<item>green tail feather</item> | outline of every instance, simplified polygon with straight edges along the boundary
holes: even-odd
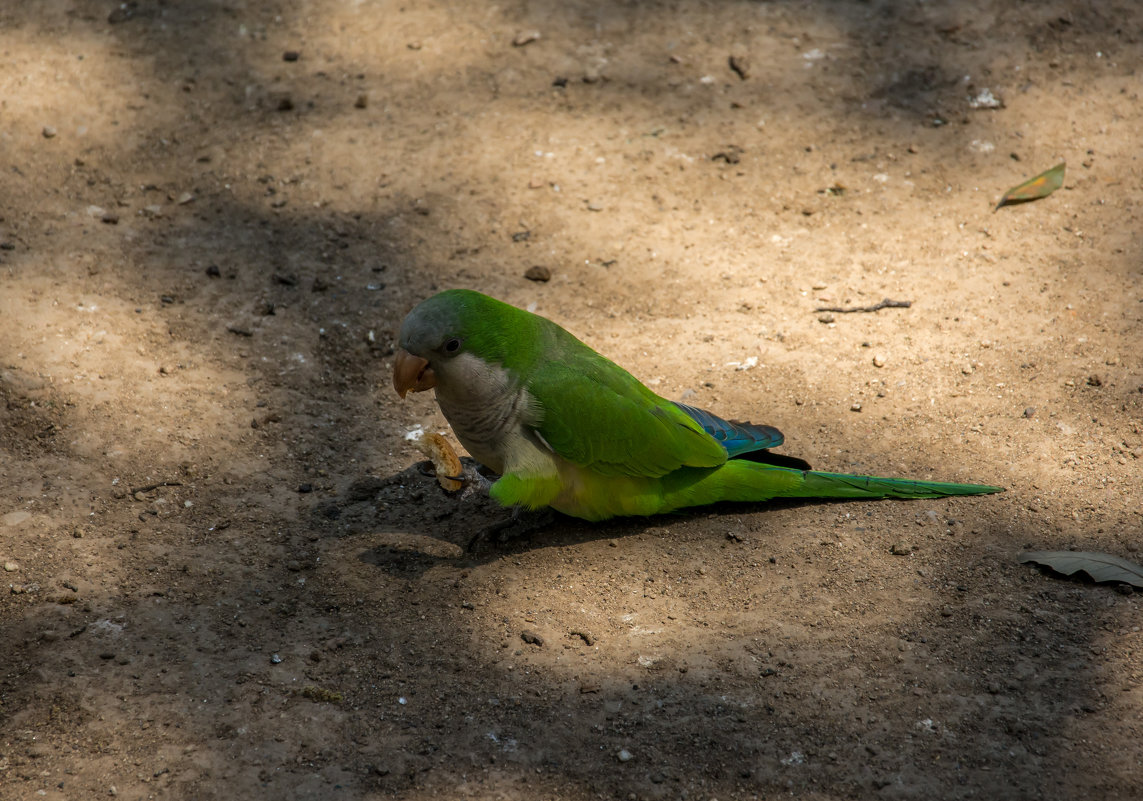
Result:
[[[1002,487],[986,485],[928,481],[809,471],[790,471],[801,473],[803,480],[800,487],[776,497],[896,498],[911,499],[990,494],[1005,491]]]
[[[861,499],[893,498],[914,499],[987,494],[1005,491],[1000,486],[940,482],[809,471],[739,460],[732,460],[717,468],[704,470],[681,470],[662,478],[661,505],[655,512],[726,501],[763,501],[775,498],[838,498]]]

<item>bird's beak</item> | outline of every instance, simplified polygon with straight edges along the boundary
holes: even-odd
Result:
[[[409,391],[418,392],[430,389],[436,386],[436,377],[427,360],[413,355],[402,348],[397,348],[393,374],[393,385],[399,396],[403,399]]]

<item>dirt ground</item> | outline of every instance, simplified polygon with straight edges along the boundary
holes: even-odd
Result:
[[[1143,675],[1140,594],[1046,574],[1015,559],[1023,549],[1091,549],[1143,560],[1143,161],[1143,6],[1131,0],[1048,1],[466,2],[6,0],[0,17],[0,799],[751,799],[755,798],[1136,799],[1143,797]],[[442,287],[473,287],[556,320],[666,396],[782,429],[788,452],[822,469],[1001,484],[1005,495],[932,501],[761,503],[595,525],[564,518],[534,533],[465,550],[471,536],[508,515],[485,500],[459,501],[422,474],[408,431],[448,431],[429,393],[401,402],[389,386],[395,333],[409,307]],[[1042,201],[992,211],[1002,191],[1066,159],[1064,188]],[[886,297],[913,305],[870,313],[818,313],[817,307],[870,305]]]

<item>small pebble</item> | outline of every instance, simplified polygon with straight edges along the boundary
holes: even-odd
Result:
[[[856,412],[860,412],[862,409],[862,405],[860,402],[856,402],[851,405],[850,410]]]
[[[903,543],[894,543],[890,549],[890,553],[894,555],[908,555],[912,552],[912,548],[908,545]]]
[[[353,106],[358,109],[363,109],[367,108],[368,102],[368,96],[363,93],[357,96]]]
[[[836,320],[832,313],[823,313],[817,318],[820,323],[827,324],[832,323]]]
[[[886,363],[886,357],[882,354],[875,354],[873,357],[872,362],[875,367],[879,368],[883,367]]]
[[[524,277],[530,280],[538,282],[548,282],[551,278],[551,272],[549,268],[541,265],[533,265],[524,273]]]
[[[288,50],[283,53],[283,61],[290,62],[294,62],[298,61],[300,57],[300,52],[292,50]]]
[[[736,73],[741,80],[746,80],[749,76],[750,69],[748,59],[743,55],[731,55],[728,59],[728,65],[730,69]]]
[[[113,225],[118,224],[119,220],[118,214],[109,211],[102,213],[100,220],[105,224]]]
[[[626,749],[621,749],[616,756],[619,761],[625,763],[631,760],[634,756]]]
[[[521,632],[521,639],[526,643],[535,645],[538,647],[542,647],[544,643],[543,637],[529,630],[525,630]]]
[[[1028,406],[1024,409],[1023,413],[1023,417],[1028,418],[1032,418],[1035,414],[1036,410],[1035,407]]]
[[[44,126],[42,130],[42,134],[44,138],[49,139],[54,138],[57,134],[57,129],[52,126]]]
[[[271,655],[270,660],[271,663],[276,665],[282,663],[283,659],[279,654],[275,653]]]
[[[541,38],[540,32],[535,30],[520,32],[514,38],[512,42],[513,46],[518,47],[522,47]]]
[[[571,636],[578,636],[587,646],[593,646],[596,641],[595,637],[589,632],[578,630],[574,630],[569,632]]]
[[[19,566],[16,562],[8,561],[4,563],[3,569],[7,572],[14,572],[19,570]]]

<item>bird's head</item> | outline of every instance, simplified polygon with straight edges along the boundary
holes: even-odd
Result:
[[[442,381],[446,381],[457,357],[466,351],[466,346],[480,317],[479,301],[486,296],[466,290],[447,290],[424,300],[407,315],[401,326],[393,374],[393,386],[403,399],[409,391],[418,392],[434,388]]]

